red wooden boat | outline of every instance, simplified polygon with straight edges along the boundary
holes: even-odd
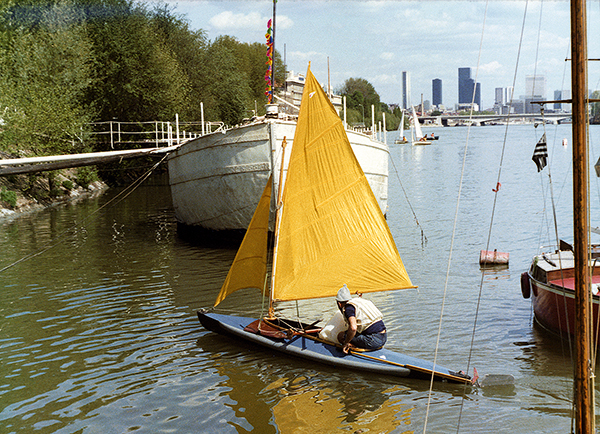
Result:
[[[567,338],[575,334],[575,299],[574,256],[571,246],[562,241],[559,250],[552,253],[539,254],[534,257],[529,270],[521,274],[521,288],[524,299],[531,298],[535,319],[538,324],[549,331]],[[597,336],[598,326],[598,317],[600,309],[600,245],[591,245],[590,250],[591,289],[593,312],[593,324],[594,336]]]

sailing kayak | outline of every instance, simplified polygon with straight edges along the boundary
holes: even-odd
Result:
[[[308,333],[290,333],[288,337],[281,331],[270,336],[258,333],[253,325],[257,322],[256,318],[250,318],[231,315],[218,314],[202,310],[197,313],[202,326],[211,331],[240,338],[247,341],[294,356],[341,368],[385,375],[430,379],[433,371],[435,380],[471,384],[471,378],[463,373],[454,371],[421,359],[384,349],[365,352],[361,351],[353,351],[349,354],[345,354],[339,346],[325,342]]]

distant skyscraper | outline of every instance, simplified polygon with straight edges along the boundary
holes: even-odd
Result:
[[[501,106],[506,104],[507,103],[506,92],[506,88],[495,88],[495,104],[499,105]]]
[[[526,98],[531,98],[538,97],[541,99],[545,99],[546,91],[546,77],[541,75],[527,75],[526,78]]]
[[[506,88],[506,103],[510,105],[511,101],[514,97],[513,92],[514,94],[514,87],[512,86],[510,86]]]
[[[562,99],[562,91],[560,90],[555,90],[554,93],[554,99],[557,101]],[[556,104],[555,102],[553,108],[556,110],[561,110],[562,108],[562,104],[558,102]]]
[[[432,104],[435,106],[439,106],[443,104],[442,99],[442,80],[437,78],[432,81]]]
[[[471,68],[458,68],[458,100],[459,104],[467,104],[472,102],[473,92],[473,81],[471,78]]]
[[[406,71],[402,71],[402,108],[406,110],[409,106],[410,102],[410,73]]]
[[[458,82],[459,100],[459,104],[469,104],[474,103],[478,105],[481,110],[481,92],[480,83],[475,83],[474,79],[471,78],[471,68],[458,68]],[[475,98],[473,98],[474,94],[475,91]]]
[[[570,90],[555,90],[554,93],[554,99],[558,101],[559,100],[567,100],[571,98],[571,94]],[[561,110],[570,111],[571,109],[571,105],[567,103],[563,103],[557,102],[559,103],[554,103],[553,108],[556,110]]]

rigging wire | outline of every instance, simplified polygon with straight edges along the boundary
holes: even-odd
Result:
[[[560,246],[560,238],[558,228],[558,222],[556,210],[556,203],[554,193],[552,178],[551,165],[548,163],[548,186],[550,197],[554,234],[556,246]],[[534,64],[534,77],[537,76],[537,70],[539,50],[539,46],[541,38],[541,30],[543,11],[543,0],[540,4],[540,14],[539,18],[537,39],[535,63]],[[568,313],[565,295],[563,291],[563,308],[566,314],[567,339],[569,344],[571,361],[573,359],[571,341],[571,337],[569,327]],[[543,105],[540,105],[540,111],[542,116],[543,132],[543,137],[548,138],[546,128],[545,113]],[[564,280],[562,262],[562,255],[559,254],[558,260],[561,273],[561,279]],[[555,300],[557,311],[561,311],[558,305],[559,301],[557,298]],[[535,93],[535,86],[536,80],[534,79],[532,93],[533,96]],[[561,331],[560,336],[562,342],[563,342],[562,327],[559,327]],[[540,171],[540,179],[543,187],[542,174]],[[556,143],[556,129],[555,132],[555,139],[552,143]],[[534,124],[534,130],[538,126]],[[534,132],[535,141],[537,137]],[[546,200],[546,196],[544,194],[544,200]],[[560,325],[560,318],[558,318],[559,323]],[[545,202],[544,203],[544,211],[545,209]],[[569,46],[568,51],[571,50]],[[564,83],[564,76],[563,78],[563,85]]]
[[[89,221],[94,217],[94,220],[102,215],[98,213],[110,205],[116,205],[126,198],[141,185],[164,160],[168,157],[169,153],[167,153],[155,164],[151,168],[132,183],[103,205],[86,216],[79,222],[77,222],[70,227],[59,234],[54,243],[52,243],[34,253],[27,255],[8,265],[0,269],[0,273],[1,273],[21,263],[34,258],[48,251],[63,242],[69,234],[80,226]]]
[[[552,157],[549,162],[548,167],[548,183],[547,192],[544,188],[543,176],[540,176],[541,187],[544,194],[543,222],[540,229],[538,244],[541,248],[542,244],[542,234],[544,223],[547,225],[546,230],[546,235],[548,242],[554,237],[554,245],[560,247],[560,239],[558,227],[557,203],[566,187],[570,174],[572,177],[572,165],[569,165],[569,170],[565,171],[565,176],[560,187],[558,197],[555,195],[551,167],[555,158],[556,146],[552,145]],[[563,291],[563,309],[566,315],[566,321],[567,335],[563,337],[562,328],[560,325],[560,317],[558,318],[560,331],[561,351],[564,358],[565,355],[565,340],[567,341],[568,355],[572,363],[574,359],[572,339],[569,327],[568,311],[566,305],[566,298]],[[562,89],[564,89],[567,75],[567,61],[570,57],[570,45],[568,45],[563,72]],[[550,208],[552,212],[551,219],[546,218],[546,203],[550,200]],[[561,280],[564,280],[562,261],[562,256],[559,255],[559,267],[561,270]],[[555,129],[555,134],[552,143],[557,144],[557,133],[558,129]],[[571,400],[571,404],[572,414],[574,414],[574,395]],[[556,308],[560,312],[559,300],[555,298]],[[571,425],[573,430],[574,419],[571,417]],[[553,237],[549,234],[553,231],[554,233]],[[544,133],[546,127],[544,121]],[[549,192],[549,199],[547,195]],[[533,311],[533,304],[531,308]]]
[[[399,176],[399,173],[391,153],[390,154],[390,159],[394,168],[395,173],[406,200],[413,215],[415,221],[420,230],[421,234],[421,242],[422,248],[426,244],[428,240],[424,233],[424,231],[418,219],[415,211],[413,208],[406,191]]]
[[[590,110],[591,106],[592,105],[588,104],[588,121],[587,136],[588,150],[592,155],[593,159],[592,161],[596,159],[593,151],[594,149],[589,127],[592,114]],[[599,344],[598,339],[593,339],[592,358],[592,362],[591,366],[595,366],[597,358]],[[598,172],[596,172],[597,176],[595,178],[597,194],[598,194],[598,201],[600,204],[600,184]],[[592,330],[600,330],[600,315],[598,315],[596,321],[595,328],[592,322]],[[590,312],[593,312],[593,295],[590,299],[591,306],[590,307]],[[593,276],[593,270],[596,264],[597,258],[590,269]],[[600,88],[600,76],[595,88]],[[588,12],[588,22],[590,22],[591,12]],[[590,227],[590,234],[588,235],[591,239],[591,224]],[[599,158],[596,164],[600,164],[600,160]],[[589,214],[588,216],[588,221],[591,221]],[[598,2],[599,10],[600,8],[600,2]],[[599,113],[596,113],[596,117],[600,115]],[[589,73],[585,75],[589,78]],[[593,314],[591,318],[593,322]],[[599,105],[596,102],[596,107]],[[589,282],[592,282],[591,277]],[[591,210],[587,211],[591,213]]]
[[[442,304],[434,354],[433,369],[436,367],[440,340],[449,279],[453,252],[460,206],[460,199],[462,192],[470,134],[473,123],[472,121],[476,91],[477,81],[485,32],[489,0],[487,0],[485,6],[478,57],[470,114],[469,125],[463,153],[463,158],[459,183],[454,220],[451,238],[448,260],[446,275],[442,299]],[[480,304],[481,296],[481,286],[480,288],[470,349],[467,365],[467,374],[469,371],[473,348],[476,322]],[[431,375],[424,426],[424,434],[426,431],[428,418],[433,390],[434,375]],[[463,394],[457,424],[457,432],[459,431],[464,403],[465,394]],[[466,390],[467,384],[464,385]]]

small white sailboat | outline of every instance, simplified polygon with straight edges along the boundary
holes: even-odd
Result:
[[[421,127],[413,105],[412,108],[412,118],[411,120],[413,127],[411,130],[412,145],[427,145],[432,143],[424,135],[421,129]]]
[[[405,114],[403,109],[402,111],[402,115],[400,123],[398,130],[399,134],[398,138],[393,142],[396,144],[404,144],[408,143],[408,141],[404,135],[404,124]]]
[[[390,375],[420,377],[471,384],[471,377],[461,372],[452,371],[427,361],[385,349],[366,352],[355,350],[345,354],[337,340],[318,333],[322,330],[314,325],[275,316],[275,302],[334,297],[342,284],[361,294],[374,292],[414,288],[401,259],[387,223],[350,144],[342,123],[329,99],[311,72],[309,67],[285,182],[278,182],[277,206],[270,207],[274,174],[269,179],[244,238],[215,303],[215,307],[229,295],[240,289],[257,288],[266,296],[268,286],[269,310],[267,315],[258,319],[218,313],[208,310],[198,311],[198,317],[203,326],[212,331],[234,336],[280,352],[343,368]],[[270,283],[267,276],[269,215],[272,208],[276,211],[276,219]]]

